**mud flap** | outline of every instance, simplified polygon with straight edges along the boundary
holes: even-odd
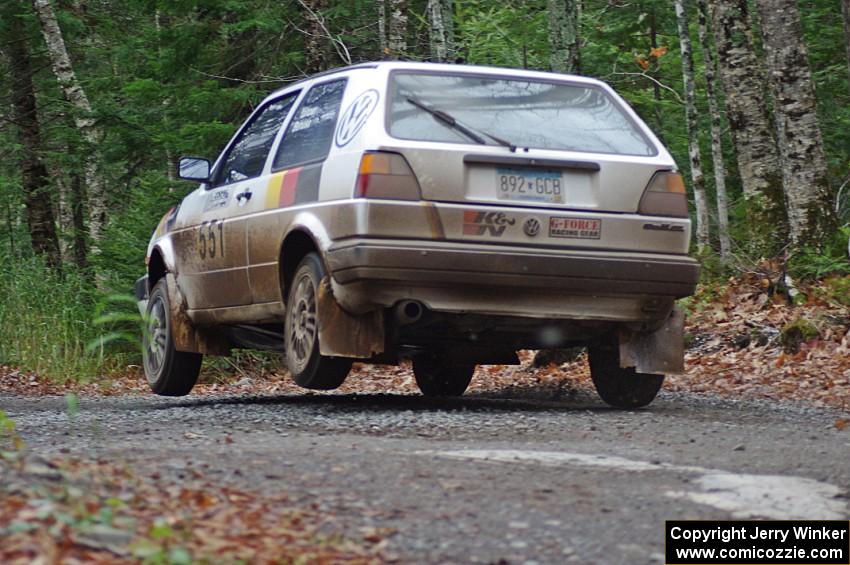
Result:
[[[168,298],[170,309],[171,332],[174,347],[177,351],[198,353],[212,355],[230,355],[230,345],[226,338],[217,332],[194,326],[186,313],[187,306],[186,301],[176,282],[175,276],[171,273],[166,274]]]
[[[334,297],[331,289],[330,280],[326,275],[321,281],[318,294],[318,318],[320,353],[326,356],[367,359],[384,352],[385,336],[385,327],[383,314],[381,310],[366,313],[362,315],[354,315],[342,309]]]
[[[621,331],[619,335],[619,352],[621,368],[627,368],[634,367],[638,373],[663,374],[680,374],[684,372],[684,314],[678,307],[674,307],[668,318],[658,330],[651,332],[633,332],[626,330]]]

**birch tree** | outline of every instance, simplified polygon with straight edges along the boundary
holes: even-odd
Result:
[[[429,24],[430,51],[432,60],[439,62],[445,62],[448,56],[448,40],[446,30],[446,24],[444,20],[443,0],[428,0],[427,8]]]
[[[706,87],[706,95],[709,108],[712,161],[715,185],[718,232],[721,259],[725,264],[731,259],[731,240],[729,232],[728,200],[726,186],[726,170],[723,155],[722,130],[722,117],[717,98],[715,73],[716,69],[716,60],[709,36],[708,23],[708,14],[706,0],[697,0],[698,18],[698,30],[704,65],[704,76]]]
[[[725,96],[727,115],[737,159],[746,207],[749,238],[758,248],[768,248],[784,240],[787,234],[787,223],[783,203],[782,180],[779,159],[767,108],[764,69],[754,51],[751,23],[747,0],[711,0],[710,7],[713,31],[718,59],[718,68]]]
[[[107,198],[106,183],[99,162],[99,145],[104,136],[92,115],[92,106],[74,71],[67,49],[50,0],[33,0],[53,70],[64,96],[74,109],[74,122],[83,139],[88,146],[84,165],[84,174],[88,197],[88,230],[91,241],[90,252],[94,255],[99,254],[99,243],[102,239],[107,218]]]
[[[454,61],[456,54],[454,24],[454,4],[453,0],[441,0],[442,19],[444,27],[446,42],[447,60]]]
[[[377,6],[379,47],[382,58],[389,53],[388,41],[386,27],[386,0],[376,0]]]
[[[781,158],[781,167],[791,239],[793,243],[815,246],[835,228],[822,135],[818,119],[815,93],[800,16],[795,0],[757,0],[768,70],[772,89],[777,129],[777,143]]]
[[[686,122],[688,138],[688,150],[696,213],[696,230],[698,249],[701,254],[707,251],[710,245],[709,215],[699,142],[699,131],[694,79],[694,70],[690,34],[687,15],[683,0],[674,0],[680,44],[683,78],[685,93]]]
[[[390,11],[389,15],[388,36],[388,53],[391,58],[398,59],[404,57],[407,52],[408,6],[408,0],[389,0]]]
[[[24,23],[18,14],[16,4],[11,4],[3,15],[6,20],[2,34],[4,53],[9,61],[11,85],[12,118],[17,127],[17,135],[21,148],[20,172],[25,204],[28,230],[33,249],[45,258],[48,265],[58,268],[60,264],[59,245],[52,202],[48,172],[41,155],[43,147],[37,112],[36,97],[32,79],[34,71],[26,38],[23,32]]]
[[[850,73],[850,0],[841,0],[841,2],[845,40],[845,52],[848,68],[848,73]],[[847,77],[850,81],[850,76]]]
[[[577,73],[579,69],[579,0],[548,0],[550,59],[550,65],[553,71],[563,73]]]

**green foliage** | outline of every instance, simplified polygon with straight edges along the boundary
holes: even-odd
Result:
[[[496,3],[484,0],[469,0],[456,3],[457,51],[468,63],[519,68],[549,69],[546,5],[545,1],[520,2],[512,1]]]
[[[146,565],[187,565],[193,562],[191,554],[188,550],[175,544],[178,539],[178,532],[164,520],[158,520],[152,525],[145,538],[135,543],[132,548],[133,556],[139,559]]]
[[[835,276],[826,278],[821,285],[816,286],[813,290],[814,296],[830,304],[850,307],[850,275],[844,276]]]
[[[850,261],[848,261],[848,238],[850,238],[850,227],[844,227],[837,231],[831,240],[820,250],[805,248],[790,258],[788,265],[788,272],[793,276],[805,280],[819,280],[830,275],[843,275],[850,274]]]
[[[718,281],[712,281],[699,284],[696,291],[692,296],[678,301],[679,307],[683,309],[686,314],[696,314],[701,313],[707,310],[717,303],[722,301],[723,296],[728,292],[728,286]]]
[[[71,419],[75,418],[79,411],[79,400],[76,394],[72,393],[65,394],[66,406],[66,411],[68,415]]]
[[[16,453],[23,449],[24,445],[23,441],[16,431],[16,427],[15,422],[6,415],[7,414],[0,409],[0,456],[7,457],[13,457],[15,452]]]
[[[36,258],[19,262],[7,262],[0,275],[0,294],[4,297],[0,305],[0,363],[26,368],[44,376],[60,382],[70,378],[88,380],[117,365],[121,359],[107,355],[102,348],[92,351],[87,350],[86,345],[97,336],[97,330],[90,323],[96,296],[88,281],[78,274],[70,272],[61,276],[48,270]]]

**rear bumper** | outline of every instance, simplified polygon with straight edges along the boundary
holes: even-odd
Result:
[[[337,243],[326,253],[328,268],[342,296],[343,305],[359,310],[368,309],[368,301],[384,307],[404,298],[423,300],[431,309],[539,316],[632,320],[653,318],[653,311],[667,310],[673,299],[689,296],[694,292],[699,276],[699,264],[688,256],[594,251],[528,249],[523,247],[414,241],[356,239]]]

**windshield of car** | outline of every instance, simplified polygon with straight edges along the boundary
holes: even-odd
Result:
[[[391,75],[388,131],[393,137],[412,140],[457,143],[470,143],[470,137],[407,100],[412,98],[450,115],[459,122],[475,130],[488,132],[520,147],[629,155],[649,156],[657,154],[655,148],[618,104],[603,89],[589,85],[536,81],[517,78],[497,78],[486,76],[404,72],[396,72]]]

